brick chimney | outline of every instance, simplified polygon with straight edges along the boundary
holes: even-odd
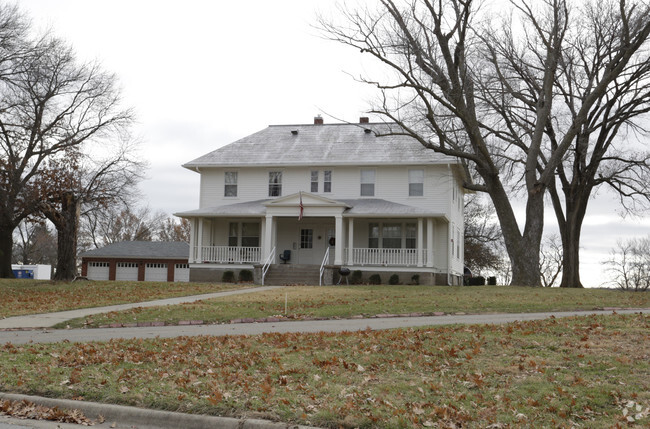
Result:
[[[319,115],[315,117],[314,118],[314,125],[323,125],[324,122],[322,117]]]
[[[359,122],[361,124],[365,123],[369,123],[369,118],[367,117],[360,117]]]

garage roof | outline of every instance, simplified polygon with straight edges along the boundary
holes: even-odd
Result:
[[[123,258],[158,259],[187,259],[189,256],[189,244],[185,242],[162,242],[140,241],[126,241],[111,244],[104,247],[85,252],[81,255],[82,257]]]

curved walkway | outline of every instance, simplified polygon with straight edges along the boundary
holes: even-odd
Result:
[[[280,288],[284,286],[262,286],[253,288],[241,289],[236,289],[227,291],[154,300],[150,301],[122,304],[100,307],[85,308],[59,312],[10,317],[4,319],[0,319],[0,329],[41,328],[51,327],[71,319],[115,311],[121,311],[139,307],[148,307],[170,305],[174,305],[193,302],[206,299],[242,294],[253,293]]]
[[[518,321],[539,320],[548,318],[552,316],[556,318],[597,314],[605,315],[612,314],[612,310],[590,310],[588,311],[564,311],[554,312],[458,315],[355,319],[346,319],[307,321],[291,321],[267,323],[250,323],[172,326],[125,328],[108,328],[86,329],[6,331],[0,332],[0,344],[10,342],[14,344],[37,343],[53,343],[67,340],[72,342],[105,341],[112,339],[155,338],[170,338],[182,336],[214,335],[218,336],[229,335],[251,335],[276,332],[281,333],[337,332],[369,329],[376,330],[436,325],[463,324],[498,324]],[[650,314],[650,309],[627,309],[615,311],[620,314],[643,313]]]

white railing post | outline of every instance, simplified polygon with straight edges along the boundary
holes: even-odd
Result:
[[[326,263],[326,261],[329,261],[329,257],[330,249],[331,248],[327,247],[322,263],[320,267],[319,278],[319,286],[322,286],[322,282],[324,271],[324,267]]]
[[[262,269],[262,286],[264,286],[264,282],[265,276],[269,269],[275,257],[276,247],[273,247],[267,258],[264,263]]]

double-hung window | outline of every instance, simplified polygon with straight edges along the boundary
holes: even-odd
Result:
[[[272,197],[281,196],[282,192],[282,172],[274,171],[276,172],[269,172],[269,196]]]
[[[402,247],[402,225],[399,223],[384,223],[382,226],[382,248],[398,249]]]
[[[330,193],[332,188],[332,171],[330,170],[325,170],[323,173],[324,177],[323,182],[323,192],[328,193]]]
[[[361,170],[360,179],[361,184],[360,187],[360,196],[375,196],[375,170],[365,169]]]
[[[317,170],[313,170],[315,171],[311,171],[311,187],[310,189],[312,193],[316,193],[318,192],[319,182],[318,184],[319,178],[319,171]]]
[[[409,196],[423,196],[424,171],[421,169],[413,169],[408,171],[409,187]]]
[[[237,192],[238,172],[225,172],[224,183],[225,183],[224,188],[224,197],[237,197]]]

